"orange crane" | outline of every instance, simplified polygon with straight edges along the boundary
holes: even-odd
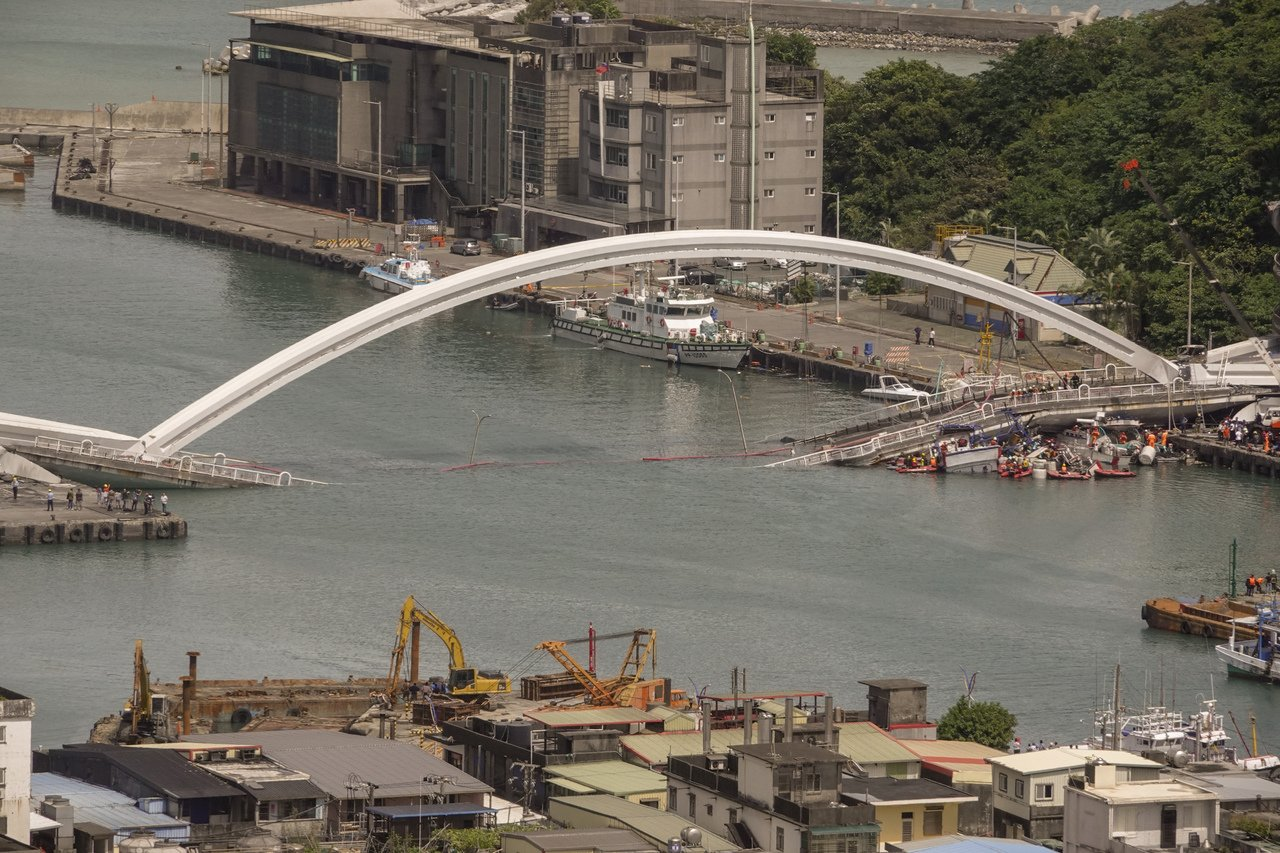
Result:
[[[647,663],[656,666],[656,629],[637,629],[629,634],[631,641],[617,677],[601,680],[566,651],[566,646],[570,641],[548,641],[538,644],[534,649],[546,651],[570,674],[581,684],[590,704],[610,706],[628,704],[634,689],[647,683],[643,678],[643,670]],[[602,636],[595,639],[628,636],[628,634]]]

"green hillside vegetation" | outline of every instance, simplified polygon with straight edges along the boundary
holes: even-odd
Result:
[[[826,144],[827,187],[842,192],[842,235],[916,250],[928,246],[936,223],[1018,226],[1019,239],[1055,246],[1087,273],[1087,289],[1103,303],[1105,321],[1159,350],[1171,351],[1185,340],[1187,285],[1186,253],[1147,195],[1135,185],[1125,190],[1123,163],[1135,158],[1251,321],[1265,331],[1280,293],[1270,265],[1280,242],[1264,216],[1263,201],[1280,198],[1280,0],[1222,0],[1194,6],[1182,5],[1129,20],[1106,19],[1066,37],[1033,39],[971,79],[955,76],[924,60],[893,62],[855,83],[827,77]],[[1199,271],[1195,272],[1193,338],[1202,344],[1211,332],[1215,345],[1242,337]]]

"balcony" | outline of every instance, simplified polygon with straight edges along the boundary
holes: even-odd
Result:
[[[782,797],[774,797],[773,811],[795,822],[807,827],[816,827],[858,825],[867,822],[869,806],[850,806],[842,804],[805,806]]]

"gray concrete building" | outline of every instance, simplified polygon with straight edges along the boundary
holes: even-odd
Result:
[[[508,193],[510,56],[480,48],[471,28],[446,22],[407,18],[396,3],[383,0],[352,0],[347,3],[234,12],[250,20],[250,37],[233,41],[228,100],[227,186],[389,222],[423,218],[447,219],[471,216]]]

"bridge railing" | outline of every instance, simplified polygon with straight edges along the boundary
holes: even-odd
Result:
[[[174,479],[183,474],[201,475],[247,485],[288,486],[293,479],[289,472],[264,469],[248,462],[227,459],[221,453],[210,460],[186,453],[160,459],[150,459],[121,449],[96,445],[89,440],[71,441],[54,437],[37,435],[32,443],[37,448],[99,460],[122,463],[137,468],[150,468],[166,479]]]

